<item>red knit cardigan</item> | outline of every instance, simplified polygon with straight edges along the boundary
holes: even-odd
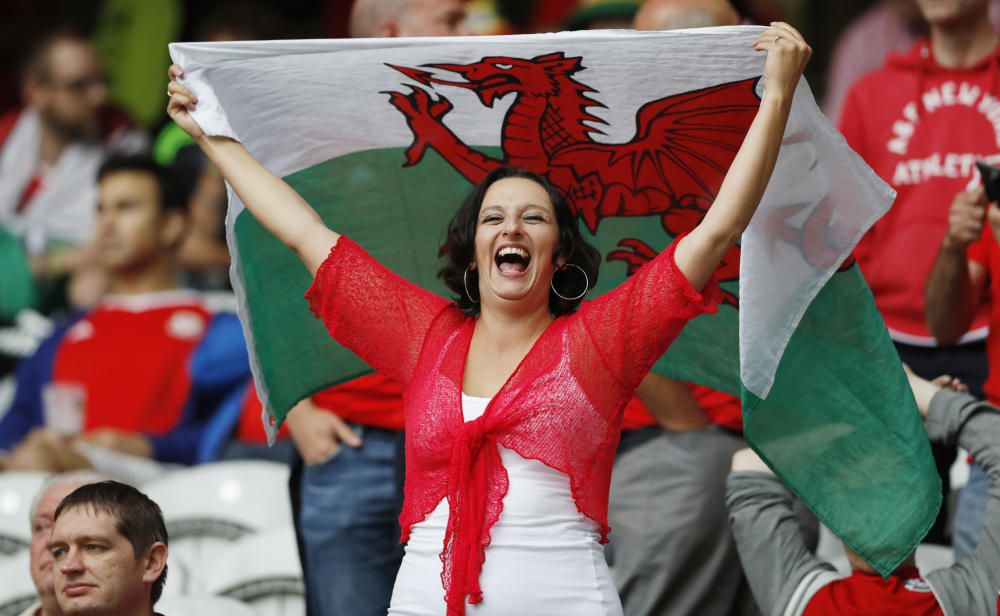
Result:
[[[466,357],[476,320],[439,296],[421,289],[384,268],[348,238],[341,237],[317,272],[307,296],[314,314],[323,321],[333,337],[376,369],[399,382],[404,392],[406,447],[406,477],[400,522],[405,542],[412,526],[426,517],[445,496],[448,500],[449,516],[444,539],[442,580],[449,616],[462,616],[466,597],[471,605],[483,600],[479,577],[492,526],[500,516],[509,481],[496,444],[567,474],[578,510],[601,526],[602,542],[608,540],[607,511],[611,472],[623,411],[637,385],[689,320],[705,312],[714,312],[720,289],[713,278],[699,294],[676,267],[671,246],[616,289],[584,305],[575,313],[554,319],[477,420],[463,421],[461,387]]]

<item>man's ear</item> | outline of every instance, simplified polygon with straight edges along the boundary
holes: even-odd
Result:
[[[163,226],[160,233],[164,246],[174,247],[178,246],[187,230],[187,216],[181,211],[175,209],[171,209],[163,212]]]
[[[167,564],[168,549],[165,543],[157,541],[147,551],[146,557],[144,560],[144,567],[142,579],[144,583],[153,583],[159,578]]]

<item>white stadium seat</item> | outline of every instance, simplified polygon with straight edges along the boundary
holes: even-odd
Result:
[[[155,611],[170,616],[259,616],[255,610],[246,604],[236,600],[224,597],[210,596],[195,596],[169,597],[165,596],[155,605]]]
[[[209,593],[239,600],[252,606],[259,616],[301,616],[305,613],[304,587],[294,531],[291,527],[246,537],[218,555],[203,572],[192,572],[205,577],[205,587]]]
[[[29,554],[27,550],[23,550],[15,556],[7,559],[0,566],[0,616],[17,616],[37,600],[37,594],[30,577],[29,562]]]
[[[47,477],[46,473],[24,472],[0,472],[0,560],[7,558],[27,549],[30,541],[30,528],[29,513],[32,501]]]
[[[198,570],[220,552],[242,538],[271,529],[292,528],[292,517],[287,486],[289,471],[287,465],[260,461],[234,461],[201,465],[174,472],[145,484],[142,490],[162,508],[169,535],[171,554],[190,568],[190,575],[184,593],[198,593],[204,590],[203,579]]]
[[[191,571],[189,565],[184,561],[182,556],[175,551],[172,544],[169,547],[167,580],[163,590],[163,598],[170,597],[186,596],[192,594],[192,587]]]

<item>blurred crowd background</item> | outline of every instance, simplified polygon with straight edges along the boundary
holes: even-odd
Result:
[[[97,55],[92,64],[65,67],[70,80],[59,83],[54,113],[69,113],[65,121],[86,123],[100,106],[100,130],[118,140],[114,145],[127,152],[149,151],[158,164],[178,165],[191,206],[192,224],[178,258],[187,285],[202,289],[227,289],[228,254],[221,242],[224,193],[215,177],[203,177],[199,154],[183,151],[190,145],[168,121],[165,112],[165,75],[169,60],[165,46],[172,41],[207,41],[297,38],[335,38],[348,36],[351,0],[263,0],[196,2],[189,0],[7,0],[0,37],[0,112],[11,124],[17,111],[27,104],[32,56],[53,33],[70,33],[91,41]],[[779,19],[799,27],[815,51],[805,73],[817,100],[836,125],[844,95],[856,78],[880,66],[889,52],[904,50],[928,30],[912,0],[809,2],[802,0],[737,0],[707,3],[732,6],[737,23],[764,24]],[[466,3],[466,25],[473,34],[533,33],[588,28],[632,28],[639,0],[472,0]],[[70,307],[93,306],[104,287],[94,271],[74,281],[68,274],[84,267],[90,255],[68,251],[44,264],[38,255],[67,247],[56,240],[17,233],[26,245],[35,287],[31,292],[7,278],[5,297],[0,299],[0,324],[9,324],[20,306],[31,306],[46,316]],[[645,29],[710,25],[709,17],[671,19],[655,16]],[[14,368],[9,360],[0,360],[0,375]],[[1000,21],[1000,10],[991,10],[992,21]]]
[[[0,70],[0,112],[20,105],[18,69],[40,36],[64,26],[94,37],[108,73],[111,98],[124,107],[151,132],[165,123],[165,95],[160,83],[168,62],[166,42],[220,39],[329,38],[347,37],[351,0],[264,0],[199,2],[191,0],[42,0],[5,0],[5,19],[0,26],[0,54],[5,60]],[[811,44],[815,53],[805,73],[818,100],[826,91],[832,53],[839,38],[858,16],[893,4],[916,33],[924,27],[911,1],[846,0],[835,2],[810,2],[806,0],[734,0],[731,4],[749,24],[783,20],[795,25]],[[596,27],[629,27],[639,1],[625,0],[473,0],[467,4],[468,25],[475,34],[535,33],[576,29],[584,25]]]
[[[334,452],[322,449],[308,428],[290,437],[283,428],[277,446],[267,447],[228,274],[230,258],[225,239],[226,186],[195,145],[165,114],[169,42],[350,37],[351,0],[4,0],[0,32],[0,218],[0,578],[28,568],[19,555],[29,540],[23,521],[44,474],[88,468],[144,486],[163,506],[179,560],[167,595],[207,591],[257,605],[257,614],[300,614],[304,599],[292,524],[299,514],[295,487],[285,500],[289,469],[328,461]],[[595,28],[660,29],[785,21],[799,28],[815,52],[805,73],[818,103],[838,127],[845,95],[859,78],[884,65],[889,54],[910,49],[929,29],[914,0],[679,0],[667,2],[630,0],[469,0],[449,33],[512,34]],[[712,480],[717,496],[711,516],[725,526],[722,486],[729,460]],[[986,367],[982,335],[973,362],[978,367],[969,385],[980,395]],[[348,390],[311,402],[327,409],[343,408],[355,394]],[[260,543],[222,554],[216,566],[208,556],[220,547],[251,539]],[[738,401],[727,399],[722,405],[736,404],[734,426],[713,420],[741,443]],[[261,549],[276,556],[239,578]],[[956,458],[953,450],[939,456],[945,478]],[[990,1],[989,22],[1000,25],[1000,1]],[[339,442],[351,440],[340,424],[326,424]],[[358,390],[381,392],[382,383],[358,382]],[[649,424],[671,428],[653,409]],[[944,519],[935,540],[949,542]],[[221,570],[234,571],[233,577],[211,582]],[[250,466],[225,466],[251,458]]]

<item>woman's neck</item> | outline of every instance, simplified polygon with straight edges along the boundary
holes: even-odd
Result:
[[[499,351],[517,348],[532,344],[553,320],[547,305],[529,312],[506,310],[484,306],[477,323],[476,334],[481,340]]]

